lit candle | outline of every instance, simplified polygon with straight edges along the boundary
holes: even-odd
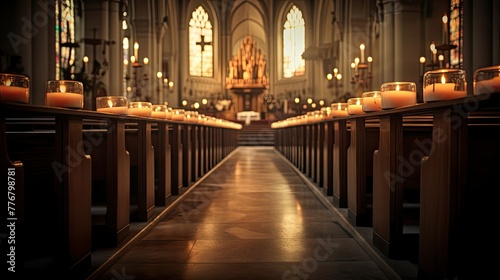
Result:
[[[343,117],[348,116],[347,107],[347,103],[332,103],[331,106],[330,115],[333,117]]]
[[[442,18],[443,26],[443,36],[442,40],[443,44],[448,44],[448,28],[447,21],[448,23],[448,18],[446,13],[445,12]]]
[[[152,111],[151,113],[151,117],[154,118],[159,118],[166,119],[166,112],[162,111]]]
[[[369,92],[363,93],[362,98],[362,109],[364,112],[368,112],[379,111],[382,109],[381,106],[381,99],[380,92],[378,91],[372,91],[374,92]]]
[[[109,107],[97,108],[96,111],[98,112],[113,113],[111,114],[127,115],[128,113],[128,107],[124,106],[120,106],[118,107]]]
[[[0,101],[7,102],[29,103],[29,88],[14,86],[0,85]]]
[[[420,64],[420,70],[421,76],[423,76],[425,72],[425,65],[424,67],[426,60],[426,58],[422,56],[422,58],[421,56],[419,60]]]
[[[435,83],[425,86],[424,91],[424,102],[436,101],[441,100],[446,100],[464,97],[466,96],[466,91],[460,90],[456,90],[456,83],[448,83],[443,75],[440,82]]]
[[[183,109],[174,109],[172,113],[172,120],[177,121],[184,121],[185,116],[184,111]]]
[[[361,63],[364,63],[364,56],[365,46],[366,45],[362,44],[360,46],[360,51]]]
[[[363,114],[364,112],[362,109],[361,98],[350,98],[348,101],[347,111],[348,115],[350,115]]]
[[[60,91],[62,92],[47,92],[46,95],[46,105],[48,106],[61,107],[79,109],[83,108],[83,95],[78,93],[74,93],[66,92]]]
[[[131,102],[129,105],[128,111],[128,115],[140,116],[145,117],[151,117],[151,113],[152,111],[151,106],[153,105],[149,102]]]
[[[134,56],[137,60],[139,58],[138,53],[139,47],[139,43],[136,41],[134,44]]]
[[[435,43],[433,40],[430,45],[431,57],[431,62],[433,65],[436,61],[436,57],[437,51],[435,48]]]
[[[389,109],[411,105],[416,105],[416,94],[415,89],[416,87],[414,83],[388,83],[382,85],[381,90],[381,105],[382,109]]]
[[[500,92],[500,76],[498,76],[491,79],[478,81],[475,84],[475,94],[479,94],[492,93]]]

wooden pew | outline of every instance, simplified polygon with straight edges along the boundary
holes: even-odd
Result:
[[[172,128],[168,121],[164,120],[157,120],[157,122],[153,123],[152,132],[152,144],[154,148],[155,156],[154,154],[155,162],[155,206],[166,206],[171,200],[172,191],[171,193],[171,146],[170,142],[171,138],[170,136]]]
[[[126,134],[126,148],[130,155],[130,187],[131,221],[149,221],[154,216],[155,196],[154,181],[155,177],[154,168],[155,164],[154,159],[154,149],[152,143],[152,121],[147,118],[139,118],[134,122],[127,123]]]
[[[373,170],[373,154],[379,145],[379,126],[378,119],[367,119],[363,116],[354,117],[350,122],[350,144],[347,153],[347,174],[348,196],[348,207],[347,217],[350,223],[356,226],[372,226]]]
[[[333,142],[333,205],[340,208],[347,208],[347,150],[349,146],[350,133],[348,124],[346,118],[341,118],[337,118],[333,120],[333,130],[334,128],[333,137],[334,141]]]
[[[454,103],[446,102],[442,106],[433,108],[434,125],[433,130],[432,152],[423,159],[421,176],[422,184],[421,198],[419,259],[418,276],[422,279],[460,279],[464,278],[485,279],[496,273],[496,264],[493,259],[482,257],[489,248],[496,248],[498,244],[496,235],[490,228],[497,218],[498,197],[492,194],[498,185],[497,173],[500,168],[500,99],[500,93],[495,93],[490,95],[470,96]]]
[[[432,117],[423,115],[410,116],[395,112],[391,112],[379,116],[380,125],[379,148],[374,152],[373,161],[373,241],[376,247],[390,258],[398,258],[414,260],[418,259],[418,246],[419,230],[418,226],[420,201],[420,161],[426,154],[426,149],[420,145],[432,138]]]
[[[82,125],[82,115],[79,111],[18,104],[0,103],[2,137],[6,136],[2,149],[7,151],[7,156],[2,159],[3,166],[13,166],[22,178],[18,181],[19,191],[16,195],[16,210],[20,215],[20,227],[16,234],[16,267],[21,276],[23,272],[35,273],[40,276],[61,276],[70,277],[79,275],[90,267],[91,257],[91,158],[83,152]],[[34,129],[40,121],[42,122],[42,130]],[[5,160],[8,158],[14,160],[14,164]]]
[[[86,145],[85,152],[91,156],[92,160],[92,239],[94,247],[103,247],[116,246],[123,242],[129,234],[130,220],[130,156],[125,147],[125,126],[126,118],[114,115],[103,114],[103,120],[86,120],[84,124],[83,137],[89,140],[90,145]]]

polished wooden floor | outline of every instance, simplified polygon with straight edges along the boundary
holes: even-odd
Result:
[[[416,274],[416,268],[409,262],[387,260],[370,245],[370,228],[356,228],[347,223],[342,211],[333,207],[325,196],[272,147],[239,147],[174,203],[157,216],[151,225],[143,228],[119,250],[107,252],[102,256],[93,256],[93,260],[98,263],[89,279],[305,279],[409,279]]]

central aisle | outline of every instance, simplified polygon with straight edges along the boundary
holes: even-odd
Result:
[[[215,170],[182,199],[177,206],[130,248],[105,273],[100,279],[232,279],[389,279],[349,233],[337,215],[324,206],[284,159],[271,147],[239,147]]]

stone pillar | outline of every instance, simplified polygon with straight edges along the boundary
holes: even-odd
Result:
[[[106,54],[109,60],[109,71],[107,75],[109,79],[108,95],[122,95],[123,91],[123,54],[123,48],[122,44],[123,40],[123,32],[121,26],[121,17],[120,4],[116,1],[108,1],[108,23],[109,29],[107,40],[114,43],[107,46]]]
[[[406,81],[418,83],[419,79],[419,65],[420,49],[414,46],[420,43],[420,25],[415,23],[420,22],[420,4],[409,1],[401,1],[389,0],[380,2],[382,15],[381,30],[381,39],[382,61],[383,65],[381,73],[382,75],[382,81]]]

